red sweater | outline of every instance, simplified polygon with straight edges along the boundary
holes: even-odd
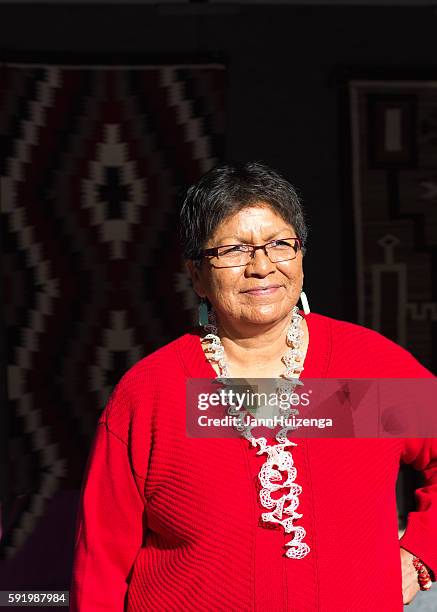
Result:
[[[437,568],[437,441],[433,439],[299,439],[292,452],[302,490],[298,508],[311,552],[302,559],[289,559],[283,553],[291,535],[260,523],[261,507],[256,486],[258,471],[264,460],[245,439],[188,439],[185,430],[185,387],[187,377],[214,378],[216,374],[205,358],[197,335],[186,334],[138,362],[123,376],[101,416],[86,472],[79,511],[70,610],[84,612],[165,610],[290,612],[397,611],[403,610],[399,545],[416,554],[435,572]],[[312,314],[306,317],[311,338],[302,377],[432,377],[409,353],[377,333],[355,325]],[[406,532],[399,544],[395,494],[395,486],[400,459],[423,471],[427,486],[417,491],[417,511],[410,515]]]

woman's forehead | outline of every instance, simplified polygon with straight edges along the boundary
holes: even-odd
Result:
[[[268,240],[273,238],[285,231],[294,233],[294,228],[275,210],[268,203],[260,203],[255,205],[250,205],[227,217],[217,226],[211,238],[215,240],[220,239],[233,239],[239,241],[249,240],[253,237],[263,240]]]

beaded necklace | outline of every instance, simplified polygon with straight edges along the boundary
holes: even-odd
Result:
[[[287,548],[285,555],[290,558],[301,559],[310,552],[310,547],[303,541],[307,531],[301,526],[294,525],[293,521],[303,516],[295,511],[300,503],[298,498],[303,488],[295,482],[297,474],[290,448],[298,445],[287,438],[288,431],[295,428],[289,426],[283,427],[275,434],[276,443],[269,445],[265,437],[255,437],[252,433],[252,425],[244,425],[245,412],[230,405],[227,411],[229,415],[236,417],[236,430],[251,443],[252,447],[258,447],[257,455],[266,454],[265,463],[261,466],[258,476],[261,486],[259,494],[261,505],[271,511],[262,513],[262,520],[267,523],[275,523],[281,525],[286,533],[294,534],[292,539],[286,543]],[[297,384],[302,384],[298,379],[303,369],[304,353],[301,348],[304,333],[302,327],[302,318],[296,305],[292,310],[291,321],[286,337],[288,348],[282,358],[286,370],[281,374],[276,387],[277,393],[291,393]],[[203,327],[207,333],[201,342],[208,342],[204,350],[208,359],[218,365],[220,374],[216,378],[224,384],[231,384],[230,369],[218,331],[215,313],[211,310],[208,314],[208,324]],[[275,499],[270,495],[283,488],[290,488],[289,492]],[[289,406],[279,410],[286,419],[293,411]],[[286,478],[283,482],[281,472],[286,472]]]

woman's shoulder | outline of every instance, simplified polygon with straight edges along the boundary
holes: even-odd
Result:
[[[134,417],[135,413],[149,411],[159,395],[165,395],[171,389],[177,392],[184,383],[186,374],[184,370],[184,364],[181,356],[193,343],[193,333],[186,333],[158,348],[154,351],[138,360],[126,370],[112,389],[107,403],[100,417],[100,422],[113,423],[120,420],[125,423]]]
[[[312,312],[306,317],[310,330],[314,331],[314,336],[319,336],[322,332],[329,336],[333,346],[341,344],[344,348],[353,347],[358,344],[363,348],[381,348],[389,350],[395,350],[399,349],[404,350],[402,347],[375,330],[353,322],[338,319]]]
[[[155,385],[162,379],[168,379],[170,375],[174,379],[179,374],[183,374],[184,364],[180,357],[193,346],[193,339],[195,334],[191,329],[190,331],[172,340],[143,357],[136,362],[125,372],[120,381],[125,388],[135,387],[138,384],[145,386],[149,384]]]
[[[369,376],[400,377],[413,377],[434,376],[417,359],[410,351],[408,346],[404,347],[375,330],[356,323],[337,319],[314,313],[310,313],[312,327],[319,331],[323,330],[330,337],[331,351],[331,366],[337,369],[339,365],[347,367],[351,370],[357,370],[360,377]]]

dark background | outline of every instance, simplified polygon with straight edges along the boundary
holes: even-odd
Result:
[[[347,82],[349,78],[433,78],[437,73],[437,9],[430,7],[265,6],[214,6],[199,2],[188,5],[71,5],[0,4],[0,61],[118,64],[143,64],[192,61],[223,62],[227,68],[226,123],[226,161],[262,160],[283,172],[301,193],[310,224],[310,237],[305,263],[305,287],[312,310],[337,318],[356,321],[355,268]],[[59,546],[68,547],[72,539],[76,496],[63,492],[64,516],[52,515],[49,507],[45,520],[51,522]],[[69,588],[68,564],[55,568],[47,567],[48,577],[44,584],[46,588]],[[44,559],[55,558],[60,549],[36,540],[29,544],[45,550]],[[36,570],[27,579],[28,589],[37,586],[41,573]]]

